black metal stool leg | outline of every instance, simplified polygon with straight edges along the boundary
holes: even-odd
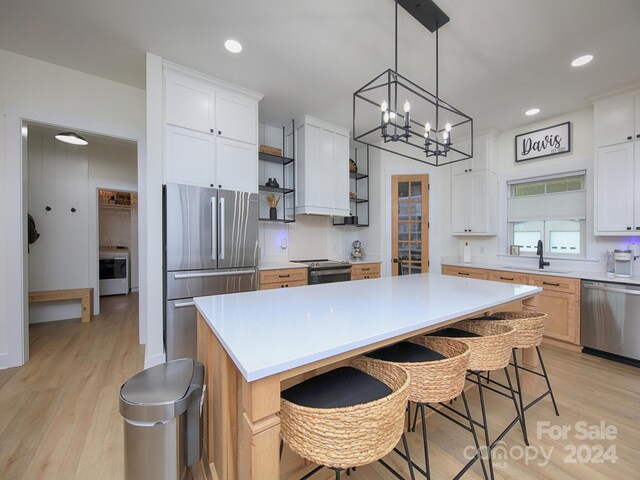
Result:
[[[536,350],[544,375],[553,405],[555,412],[556,416],[560,416],[550,382],[542,357],[539,346],[536,346]]]
[[[476,448],[482,468],[485,480],[488,478],[486,467],[484,460],[482,457],[482,453],[480,449],[479,441],[476,432],[475,427],[468,404],[464,390],[461,393],[464,404],[467,417],[469,421],[471,431]]]
[[[514,406],[515,411],[522,430],[526,445],[529,445],[528,442],[526,430],[526,426],[524,425],[523,418],[518,407],[515,393],[513,389],[512,382],[508,371],[508,367],[504,368],[505,375],[507,379],[508,384]]]
[[[415,408],[413,425],[411,431],[414,432],[415,432],[416,428],[418,413],[419,406],[417,403]]]
[[[411,430],[411,402],[409,401],[407,405],[407,431],[410,432]]]
[[[482,416],[482,421],[485,439],[485,443],[487,450],[487,454],[489,466],[489,475],[491,480],[494,480],[493,463],[492,464],[491,445],[489,435],[488,426],[484,398],[482,383],[480,372],[475,372],[477,379]]]
[[[408,466],[410,474],[411,480],[415,480],[415,476],[409,448],[405,433],[403,433],[402,438],[406,456],[407,456]]]
[[[522,428],[524,441],[526,446],[529,446],[528,435],[526,428],[526,421],[524,404],[523,399],[523,394],[521,386],[520,379],[517,357],[517,349],[514,348],[512,351],[515,374],[517,387],[517,391],[519,400],[520,407],[521,425]],[[507,371],[506,367],[504,371]]]
[[[425,468],[426,476],[427,480],[430,480],[430,471],[428,451],[428,441],[426,425],[426,420],[424,410],[424,404],[419,403],[421,415],[422,424],[423,442],[423,446],[425,462]]]

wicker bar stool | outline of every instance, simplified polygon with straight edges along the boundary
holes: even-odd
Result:
[[[515,327],[482,321],[465,320],[454,324],[453,328],[448,328],[426,335],[430,337],[436,337],[453,338],[463,342],[469,346],[470,350],[469,371],[470,375],[466,378],[478,386],[482,417],[482,424],[473,419],[474,425],[481,427],[484,433],[490,479],[494,479],[493,463],[491,453],[496,444],[501,441],[514,425],[519,422],[523,426],[516,398],[507,367],[508,367],[515,338]],[[488,389],[512,400],[516,414],[515,418],[493,442],[490,441],[487,416],[485,406],[484,391],[487,387],[482,385],[481,372],[488,372],[503,369],[508,382],[510,395],[492,388]],[[460,473],[462,474],[471,467],[481,455],[475,455]],[[460,416],[465,416],[451,407],[446,407]]]
[[[367,353],[365,358],[371,358],[401,366],[410,374],[410,388],[409,401],[415,403],[421,414],[425,470],[421,469],[417,464],[413,466],[428,479],[430,478],[427,431],[425,413],[425,406],[444,416],[471,433],[478,453],[480,447],[469,409],[464,389],[470,356],[470,348],[464,343],[450,338],[436,338],[421,336]],[[437,409],[433,405],[450,401],[460,395],[462,396],[468,419],[468,426]],[[485,462],[481,459],[484,476],[487,477]]]
[[[399,479],[404,478],[381,459],[392,451],[401,438],[408,461],[411,479],[415,478],[404,429],[404,420],[410,385],[408,372],[401,367],[376,360],[359,358],[353,361],[350,366],[338,368],[305,381],[282,392],[281,397],[281,434],[283,442],[300,456],[319,465],[300,480],[307,479],[324,467],[334,470],[336,479],[340,479],[340,472],[378,461]]]
[[[516,381],[516,392],[518,396],[523,426],[523,432],[525,443],[529,445],[526,427],[526,419],[525,412],[549,394],[557,417],[559,412],[548,375],[544,364],[539,346],[542,342],[547,314],[542,312],[528,311],[511,311],[509,312],[497,312],[492,315],[475,319],[502,325],[508,325],[516,328],[514,347],[512,351],[512,364],[514,368]],[[544,378],[547,386],[547,391],[537,397],[525,406],[521,386],[520,369]],[[542,369],[541,373],[518,364],[517,349],[535,348]],[[489,373],[486,380],[507,389],[505,385],[490,378]]]

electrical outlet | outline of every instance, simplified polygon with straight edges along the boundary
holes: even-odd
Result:
[[[282,237],[284,238],[281,238],[280,245],[281,249],[287,249],[288,245],[288,242],[286,237]]]

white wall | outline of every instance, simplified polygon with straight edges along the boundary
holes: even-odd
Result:
[[[145,129],[145,96],[142,90],[6,51],[0,49],[0,100],[5,115],[0,116],[0,177],[5,182],[1,194],[0,223],[5,229],[6,234],[0,236],[0,303],[4,310],[0,318],[0,367],[19,364],[21,359],[7,356],[9,342],[19,342],[18,332],[9,326],[9,318],[20,317],[24,307],[19,297],[13,294],[21,280],[22,246],[25,228],[21,212],[14,209],[21,199],[23,190],[19,143],[20,133],[20,117],[25,111],[28,120],[40,121],[44,118],[65,120],[63,124],[75,126],[84,118],[93,131],[109,130],[122,132],[124,137],[129,135],[134,136]],[[13,288],[9,292],[10,282]],[[8,133],[12,138],[7,140]]]

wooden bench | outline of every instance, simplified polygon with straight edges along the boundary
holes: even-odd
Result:
[[[57,290],[49,291],[29,292],[29,303],[35,303],[53,301],[80,299],[82,303],[82,322],[86,323],[91,321],[93,309],[93,288],[77,288],[79,289]]]

